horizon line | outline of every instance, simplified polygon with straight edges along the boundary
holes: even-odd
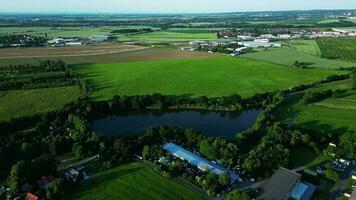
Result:
[[[260,10],[238,11],[216,12],[126,12],[128,13],[122,12],[109,12],[111,11],[105,12],[90,12],[92,11],[84,12],[68,12],[64,11],[46,12],[18,12],[14,11],[6,12],[0,12],[0,15],[86,15],[84,14],[93,15],[100,15],[104,14],[109,15],[178,15],[211,14],[227,14],[244,13],[265,12],[282,12],[313,11],[352,11],[356,12],[356,8],[351,8],[353,9],[347,8],[341,8],[336,9],[298,9],[292,10],[294,9],[278,10]]]

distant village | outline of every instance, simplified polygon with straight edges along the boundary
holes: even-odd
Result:
[[[242,33],[237,30],[222,30],[217,33],[219,39],[213,41],[209,40],[198,40],[189,42],[189,46],[181,47],[181,50],[188,51],[200,50],[204,49],[211,53],[220,52],[218,51],[212,51],[213,47],[221,46],[225,46],[224,52],[219,53],[227,53],[232,56],[239,55],[253,49],[258,48],[281,48],[282,44],[278,41],[288,40],[305,39],[329,38],[350,37],[356,37],[356,29],[348,28],[334,28],[331,30],[326,31],[317,29],[313,30],[296,30],[287,28],[283,29],[274,30],[274,32],[280,32],[277,34],[262,34],[257,36],[253,33]]]

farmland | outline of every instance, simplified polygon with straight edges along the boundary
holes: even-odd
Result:
[[[40,60],[53,59],[57,60],[59,59],[64,61],[69,64],[90,64],[107,63],[128,62],[148,60],[161,60],[182,59],[196,57],[210,57],[215,55],[205,53],[197,52],[192,52],[182,51],[177,49],[167,48],[150,48],[142,47],[126,49],[122,48],[122,45],[112,45],[112,47],[106,47],[106,45],[100,46],[88,47],[69,48],[65,48],[53,49],[53,53],[59,51],[63,54],[73,54],[70,56],[63,56],[63,57],[56,55],[54,56],[48,55],[47,50],[49,49],[36,49],[36,51],[32,51],[32,48],[24,49],[11,49],[18,57],[14,58],[3,56],[0,60],[0,65],[19,64],[38,64]],[[91,54],[83,55],[82,49]],[[37,52],[37,54],[32,54],[37,56],[35,57],[31,56],[31,51],[32,52]],[[71,51],[73,50],[77,50],[77,55]],[[4,49],[3,49],[4,52],[10,49]],[[27,57],[24,55],[30,55]],[[94,55],[93,53],[98,53]]]
[[[156,32],[146,33],[119,37],[119,40],[124,41],[128,40],[141,41],[179,41],[200,40],[211,40],[216,39],[216,33],[212,32],[201,31],[193,32],[184,32],[180,31],[178,32],[162,31],[158,31]]]
[[[314,40],[293,40],[291,41],[285,42],[286,44],[291,46],[293,48],[300,52],[308,54],[319,57],[321,56],[321,52],[319,47],[316,41]]]
[[[343,73],[344,72],[314,69],[307,70],[287,68],[282,66],[253,60],[220,56],[216,56],[209,58],[201,58],[161,61],[157,60],[153,61],[120,63],[91,65],[83,65],[74,69],[83,77],[90,80],[94,85],[94,91],[91,96],[96,99],[105,99],[110,98],[115,95],[138,95],[160,93],[170,95],[186,95],[199,96],[204,95],[212,97],[229,95],[236,93],[244,97],[249,97],[257,93],[280,90],[285,89],[305,83],[314,82],[325,78],[330,75]]]
[[[185,187],[175,182],[160,175],[151,168],[143,164],[137,163],[132,163],[130,164],[122,165],[118,167],[96,174],[91,184],[82,186],[73,191],[65,196],[64,199],[79,199],[83,200],[96,199],[123,199],[121,200],[140,199],[144,200],[147,199],[174,199],[178,200],[185,199],[203,199],[199,195]]]
[[[280,49],[270,49],[255,53],[251,53],[242,55],[241,57],[259,60],[277,64],[288,66],[294,66],[295,61],[302,62],[310,63],[309,67],[319,68],[326,69],[336,69],[341,67],[346,68],[352,67],[356,67],[355,63],[337,60],[332,60],[321,58],[306,53],[300,52],[303,50],[297,50],[293,48],[284,47]]]
[[[110,34],[111,31],[119,29],[132,28],[150,28],[155,29],[155,28],[147,26],[122,26],[118,27],[114,26],[89,27],[83,27],[77,26],[79,27],[1,27],[0,30],[0,35],[13,34],[18,35],[23,34],[37,36],[45,36],[47,33],[47,37],[51,38],[54,37],[88,37],[98,35],[106,35]]]
[[[354,38],[336,38],[338,39],[331,38],[325,39],[327,38],[323,39],[318,39],[317,42],[321,50],[323,58],[336,59],[351,61],[352,61],[356,62],[356,39]]]
[[[287,105],[285,107],[280,113],[279,118],[286,123],[289,123],[292,118],[296,115],[296,122],[295,126],[303,128],[317,131],[327,133],[333,133],[338,134],[343,133],[347,131],[356,131],[356,121],[355,117],[356,101],[356,95],[355,91],[350,90],[339,97],[335,97],[323,100],[323,101],[307,105],[305,105],[301,102],[302,94],[297,95],[289,100]],[[323,91],[331,89],[334,90],[338,89],[341,90],[349,89],[351,86],[351,82],[347,80],[348,81],[340,81],[324,85],[319,88],[312,89],[312,91]]]
[[[79,86],[69,86],[67,87],[47,88],[28,90],[22,90],[0,91],[0,120],[8,120],[11,118],[27,116],[31,116],[35,114],[44,113],[60,109],[66,104],[74,100],[81,95]]]

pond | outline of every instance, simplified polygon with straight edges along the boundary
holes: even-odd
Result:
[[[185,111],[168,112],[156,111],[148,111],[123,115],[110,116],[105,118],[96,120],[91,124],[94,131],[101,133],[110,138],[116,135],[132,136],[141,133],[146,129],[153,126],[166,125],[172,125],[184,128],[191,128],[202,132],[203,134],[211,136],[220,136],[231,140],[237,133],[245,130],[252,126],[256,121],[259,113],[263,110],[259,109],[245,111],[240,113],[232,112]]]

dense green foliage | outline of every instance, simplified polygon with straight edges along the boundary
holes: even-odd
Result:
[[[338,59],[352,61],[356,61],[356,39],[353,37],[349,38],[328,38],[318,39],[317,42],[319,46],[322,53],[322,57],[330,59]]]
[[[42,62],[39,66],[26,65],[4,66],[0,67],[0,91],[8,90],[27,89],[44,88],[65,86],[69,86],[74,85],[78,83],[78,78],[74,76],[63,61],[51,61],[47,60]]]

